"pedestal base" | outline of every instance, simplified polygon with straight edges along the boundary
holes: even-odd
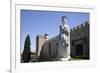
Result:
[[[71,60],[71,57],[69,55],[67,58],[62,58],[58,60],[62,61],[67,61]]]

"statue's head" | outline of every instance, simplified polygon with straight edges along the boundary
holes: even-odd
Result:
[[[67,17],[66,16],[62,16],[62,25],[67,25]]]

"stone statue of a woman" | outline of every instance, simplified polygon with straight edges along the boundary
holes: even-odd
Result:
[[[70,54],[70,31],[67,21],[67,17],[66,16],[62,16],[62,24],[60,26],[60,31],[59,38],[60,36],[59,40],[59,44],[58,53],[58,58],[61,60],[67,60],[71,59]]]

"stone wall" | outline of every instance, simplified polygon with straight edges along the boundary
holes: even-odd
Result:
[[[89,58],[89,23],[90,25],[89,21],[88,21],[84,23],[71,29],[70,34],[71,50],[71,56],[74,57],[80,57]]]
[[[40,54],[41,49],[45,41],[44,35],[37,35],[36,38],[36,57],[38,58]]]

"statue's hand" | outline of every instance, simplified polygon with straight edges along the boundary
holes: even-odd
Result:
[[[67,30],[66,32],[65,30],[65,34],[68,36],[69,35]]]
[[[68,30],[67,29],[63,29],[63,34],[64,32],[67,36],[68,34]]]

